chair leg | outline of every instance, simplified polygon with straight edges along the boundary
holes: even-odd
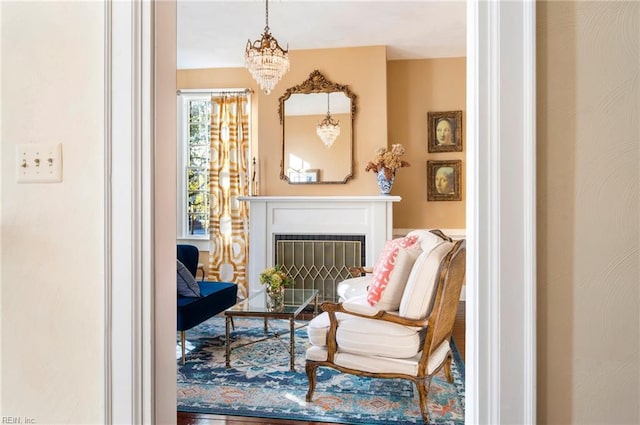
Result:
[[[316,372],[317,366],[314,362],[307,361],[305,364],[305,369],[309,384],[308,389],[306,396],[306,401],[311,403],[313,394],[315,390],[316,380]]]
[[[431,375],[421,380],[415,381],[416,386],[418,391],[419,397],[420,408],[424,424],[429,424],[429,418],[427,404],[428,391],[430,386],[431,380]]]
[[[449,352],[445,361],[444,368],[445,376],[448,382],[451,384],[453,383],[453,379],[451,371],[452,357],[452,356],[451,352]]]
[[[185,331],[181,331],[181,343],[182,361],[182,365],[185,365]]]

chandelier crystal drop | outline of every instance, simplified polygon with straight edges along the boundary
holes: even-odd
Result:
[[[266,24],[261,39],[252,42],[249,38],[245,52],[245,66],[259,85],[262,90],[268,95],[283,76],[289,69],[290,64],[288,54],[288,45],[286,50],[281,47],[276,39],[271,35],[268,20],[268,0],[266,0],[266,14],[265,12]]]
[[[334,120],[331,116],[330,111],[330,93],[327,94],[328,99],[327,104],[327,114],[325,118],[317,124],[316,129],[317,134],[327,148],[331,147],[339,135],[340,133],[340,128],[339,121]]]

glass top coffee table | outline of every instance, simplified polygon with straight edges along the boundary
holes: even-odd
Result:
[[[295,355],[294,320],[312,301],[314,306],[314,315],[317,314],[317,308],[318,290],[310,289],[285,289],[285,304],[283,309],[275,311],[267,307],[266,294],[262,292],[240,302],[225,311],[226,327],[225,331],[226,367],[230,368],[230,356],[231,352],[230,341],[230,329],[233,317],[258,317],[264,319],[264,333],[268,334],[267,323],[268,319],[288,319],[290,324],[290,370],[295,372]]]

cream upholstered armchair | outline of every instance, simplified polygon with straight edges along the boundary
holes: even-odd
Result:
[[[402,238],[389,241],[373,269],[366,293],[347,298],[342,303],[322,303],[324,312],[309,323],[308,333],[311,344],[306,353],[306,371],[309,383],[306,399],[311,402],[316,383],[316,371],[318,367],[327,366],[349,374],[383,378],[401,378],[411,380],[417,387],[423,419],[428,422],[427,397],[432,376],[443,368],[448,381],[452,383],[451,366],[452,356],[450,340],[465,272],[465,240],[453,242],[440,231],[417,230]]]

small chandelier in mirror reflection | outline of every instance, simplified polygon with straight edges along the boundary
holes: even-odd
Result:
[[[268,0],[266,0],[266,23],[262,38],[253,42],[249,39],[246,47],[245,56],[245,65],[262,90],[268,95],[282,77],[289,69],[290,64],[288,54],[288,45],[286,50],[280,47],[278,41],[270,34],[268,22]]]
[[[325,118],[317,124],[316,129],[317,134],[327,148],[331,147],[339,135],[340,133],[340,128],[339,121],[334,120],[331,116],[330,111],[330,95],[331,94],[327,93],[328,100],[327,101],[327,114]]]

